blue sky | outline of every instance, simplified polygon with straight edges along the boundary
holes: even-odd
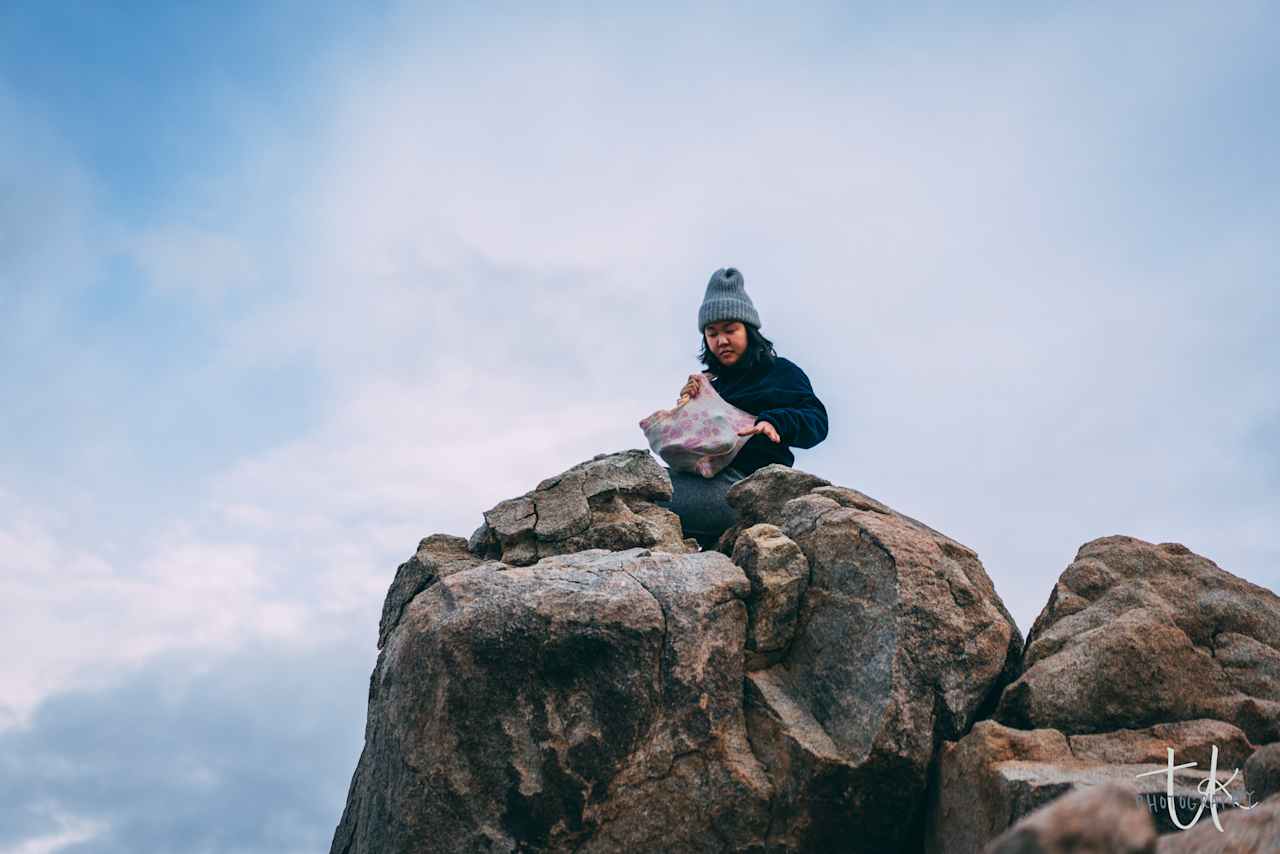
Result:
[[[0,852],[325,850],[359,751],[380,601],[397,565],[430,532],[469,534],[486,508],[595,453],[644,445],[636,421],[670,402],[696,364],[696,309],[711,270],[740,267],[770,338],[807,372],[832,415],[829,440],[797,455],[797,466],[869,493],[975,547],[1025,633],[1080,544],[1111,533],[1182,542],[1235,574],[1279,590],[1280,306],[1277,13],[1266,4],[1023,5],[1015,15],[993,6],[959,17],[935,5],[816,4],[785,13],[765,7],[488,6],[289,3],[7,3],[0,12],[0,385],[9,408],[0,424],[0,641]]]

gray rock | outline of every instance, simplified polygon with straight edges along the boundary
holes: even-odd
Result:
[[[1280,799],[1273,798],[1250,809],[1230,809],[1218,812],[1221,829],[1213,823],[1211,815],[1207,810],[1193,828],[1179,833],[1162,836],[1157,845],[1157,854],[1261,854],[1280,851]]]
[[[747,740],[742,709],[743,649],[749,583],[740,569],[718,552],[679,556],[636,549],[619,552],[596,550],[556,557],[522,569],[490,563],[444,576],[412,599],[388,641],[373,679],[364,750],[332,849],[333,853],[493,850],[746,850],[766,834],[771,787]]]
[[[770,464],[757,470],[750,476],[733,485],[726,494],[726,501],[734,508],[740,524],[745,527],[762,522],[769,522],[778,518],[787,501],[806,494],[819,487],[829,486],[830,482],[807,472],[779,464]]]
[[[733,528],[726,553],[692,551],[675,515],[651,503],[670,494],[670,481],[646,450],[597,456],[490,510],[470,540],[435,534],[395,574],[380,627],[381,652],[370,682],[365,744],[333,843],[332,854],[426,851],[893,851],[919,848],[929,763],[940,740],[958,738],[993,707],[1001,689],[1017,672],[1022,639],[973,550],[866,496],[783,466],[767,466],[733,487],[750,523]]]
[[[925,850],[934,854],[975,854],[1022,817],[1067,794],[1108,783],[1118,785],[1151,817],[1160,833],[1177,830],[1168,813],[1168,778],[1164,774],[1137,776],[1168,767],[1167,749],[1173,747],[1177,764],[1195,760],[1197,767],[1177,770],[1174,775],[1174,808],[1182,823],[1189,822],[1201,798],[1199,786],[1207,779],[1212,746],[1219,746],[1218,779],[1224,782],[1252,749],[1239,728],[1218,721],[1202,720],[1082,736],[1068,736],[1054,729],[1017,730],[986,719],[959,741],[943,743],[938,755],[936,777],[930,786]],[[1247,802],[1245,783],[1237,777],[1228,787],[1230,798],[1219,795],[1219,800]]]
[[[1001,686],[1013,676],[1021,646],[1021,636],[974,552],[884,507],[862,509],[863,497],[816,490],[790,499],[781,508],[760,499],[754,505],[800,547],[811,570],[794,639],[783,663],[748,675],[747,716],[753,745],[768,769],[775,789],[769,844],[792,850],[886,851],[919,845],[929,764],[941,738],[958,738],[993,704]]]
[[[1022,675],[1004,690],[997,712],[998,719],[1018,728],[1051,727],[1073,734],[1105,731],[1196,718],[1212,718],[1238,725],[1255,744],[1280,740],[1280,596],[1237,577],[1177,543],[1152,544],[1131,537],[1111,536],[1085,543],[1063,574],[1029,634]]]
[[[594,457],[491,509],[470,539],[433,534],[398,568],[384,603],[365,740],[331,852],[506,851],[979,851],[999,836],[1004,850],[1146,850],[1151,820],[1179,845],[1259,845],[1274,842],[1275,798],[1252,810],[1222,809],[1226,835],[1212,827],[1171,834],[1165,775],[1136,776],[1166,766],[1168,750],[1198,766],[1174,773],[1174,804],[1186,822],[1216,746],[1220,779],[1243,763],[1247,777],[1229,784],[1230,799],[1249,805],[1248,787],[1272,791],[1276,758],[1270,746],[1280,725],[1280,599],[1176,545],[1109,536],[1086,544],[1060,579],[1026,646],[973,549],[869,496],[786,466],[765,466],[728,492],[740,520],[710,553],[683,538],[678,518],[652,501],[670,497],[670,480],[647,451],[638,449]]]
[[[1168,759],[1167,749],[1174,748],[1176,765],[1189,761],[1196,762],[1200,769],[1210,768],[1213,748],[1217,747],[1217,768],[1222,769],[1241,768],[1255,749],[1247,737],[1237,726],[1220,721],[1205,719],[1196,719],[1155,725],[1140,729],[1124,729],[1106,733],[1067,736],[1072,755],[1079,759],[1106,763],[1131,764],[1166,764]]]
[[[1258,748],[1244,763],[1244,778],[1251,798],[1255,801],[1262,801],[1280,792],[1280,742]]]
[[[751,584],[751,595],[748,601],[749,621],[746,649],[758,653],[782,652],[789,646],[794,634],[800,603],[808,584],[809,566],[800,548],[774,525],[762,523],[748,528],[737,538],[732,557],[733,562],[743,569]]]
[[[485,561],[470,554],[467,540],[446,534],[434,534],[422,540],[415,555],[399,566],[384,602],[379,628],[378,649],[382,649],[387,638],[397,625],[404,608],[416,595],[439,578],[460,570],[470,568]]]
[[[1073,792],[1030,814],[991,843],[985,850],[986,854],[1155,854],[1157,836],[1147,812],[1137,805],[1131,793],[1122,786],[1114,783],[1105,783]]]
[[[547,556],[598,548],[621,550],[638,547],[678,554],[697,552],[697,544],[684,538],[678,515],[654,504],[655,500],[672,498],[671,478],[647,450],[633,449],[621,452],[601,454],[543,481],[525,495],[503,501],[484,513],[484,522],[472,535],[467,543],[472,554],[514,565],[529,565]]]

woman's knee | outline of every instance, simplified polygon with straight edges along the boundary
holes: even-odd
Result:
[[[708,479],[682,472],[672,472],[673,498],[668,502],[658,504],[676,513],[680,517],[685,533],[701,539],[718,535],[736,522],[736,511],[726,502],[724,494],[730,485],[724,478]]]

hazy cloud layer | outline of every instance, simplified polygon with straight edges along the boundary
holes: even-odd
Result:
[[[323,644],[308,650],[250,643],[235,654],[194,661],[188,654],[162,654],[102,690],[67,692],[45,703],[25,728],[0,734],[0,850],[112,853],[246,851],[311,852],[326,850],[336,825],[363,733],[364,695],[358,690],[340,691],[367,682],[371,659],[354,651],[368,636],[331,629]]]

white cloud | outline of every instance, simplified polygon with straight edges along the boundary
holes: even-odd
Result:
[[[54,854],[75,845],[90,841],[104,833],[109,826],[106,822],[88,820],[69,814],[56,805],[43,805],[42,811],[48,820],[58,826],[57,830],[51,833],[26,839],[15,845],[6,847],[0,854]]]
[[[771,335],[808,370],[833,413],[833,437],[798,464],[878,495],[978,546],[1025,630],[1080,542],[1117,531],[1176,539],[1201,519],[1197,488],[1250,484],[1252,459],[1242,456],[1234,438],[1265,412],[1273,367],[1241,368],[1242,342],[1257,340],[1276,301],[1266,287],[1266,234],[1275,212],[1189,245],[1163,244],[1152,234],[1171,189],[1128,180],[1170,121],[1187,122],[1223,82],[1224,67],[1183,58],[1238,43],[1250,20],[1183,10],[1154,22],[1145,12],[1120,21],[1086,14],[1007,30],[927,38],[928,64],[889,51],[802,63],[775,46],[724,72],[685,58],[641,67],[612,59],[617,41],[583,42],[570,30],[491,34],[493,53],[442,63],[409,24],[376,68],[339,99],[312,193],[306,300],[289,305],[271,324],[347,345],[314,354],[353,391],[386,375],[422,389],[441,425],[417,463],[442,478],[440,494],[459,489],[454,435],[489,403],[469,395],[432,395],[432,366],[451,353],[485,369],[486,395],[500,400],[523,382],[543,396],[515,398],[530,420],[559,424],[563,390],[578,381],[592,400],[618,400],[618,416],[656,405],[691,366],[693,316],[707,272],[726,262],[741,266]],[[1266,567],[1222,535],[1201,538],[1199,549],[1255,580]],[[1248,488],[1223,515],[1274,508],[1275,495]],[[500,460],[522,458],[515,444],[493,444]],[[1209,286],[1234,270],[1226,300]]]
[[[223,389],[207,470],[187,481],[157,467],[141,439],[128,455],[135,489],[171,506],[127,530],[105,521],[116,492],[87,476],[21,477],[45,464],[15,432],[0,456],[0,645],[0,730],[25,732],[40,703],[70,690],[155,681],[180,710],[161,723],[186,737],[191,708],[217,705],[244,676],[244,719],[280,711],[292,733],[315,725],[321,701],[257,709],[258,696],[284,672],[301,688],[319,684],[291,658],[367,674],[381,600],[395,567],[427,533],[470,534],[486,508],[595,453],[644,446],[636,421],[671,400],[694,364],[694,317],[708,273],[727,263],[742,268],[770,336],[807,371],[832,415],[831,437],[796,464],[874,495],[976,548],[1024,632],[1082,541],[1115,533],[1182,542],[1239,575],[1279,590],[1280,469],[1277,465],[1275,199],[1233,192],[1233,169],[1266,183],[1265,163],[1230,132],[1254,132],[1266,4],[1025,14],[1019,23],[885,21],[838,4],[765,22],[729,7],[634,20],[454,20],[405,5],[374,55],[346,56],[316,73],[303,121],[252,109],[230,118],[228,137],[252,142],[230,174],[174,177],[175,207],[130,231],[101,210],[94,178],[32,105],[1,89],[0,212],[0,326],[13,358],[0,380],[27,429],[66,431],[65,457],[117,457],[143,419],[134,391],[156,377],[115,377],[121,363],[88,347],[66,318],[120,254],[171,304],[188,299],[214,354],[174,382],[173,395]],[[314,386],[314,409],[304,414],[260,390],[237,392],[246,377],[282,368]],[[50,832],[10,850],[51,853],[108,831],[50,806]],[[272,446],[230,447],[235,419],[269,413],[296,429]],[[362,685],[341,695],[352,739],[315,767],[348,766],[357,752]],[[175,771],[179,791],[234,787],[213,762]],[[268,830],[285,840],[315,836],[308,812]],[[224,709],[217,708],[200,755],[217,759]],[[1238,98],[1240,125],[1218,129],[1228,99]],[[119,394],[89,408],[83,394],[104,388]],[[1213,144],[1178,146],[1213,127]],[[74,755],[55,725],[46,736]],[[335,810],[347,780],[334,774]]]
[[[305,598],[289,597],[269,584],[272,571],[263,545],[229,540],[209,541],[188,526],[154,533],[151,540],[130,544],[135,556],[126,562],[107,559],[83,533],[88,530],[50,510],[40,514],[6,494],[0,504],[6,521],[0,528],[0,600],[8,603],[4,620],[0,622],[0,644],[16,652],[0,662],[2,724],[23,724],[40,700],[71,687],[100,687],[162,652],[185,648],[193,653],[193,667],[201,654],[234,649],[251,640],[266,639],[286,645],[306,642],[310,612]]]
[[[832,414],[832,436],[797,465],[866,491],[976,547],[1025,631],[1080,542],[1114,532],[1182,540],[1247,578],[1264,579],[1277,493],[1239,441],[1269,411],[1276,362],[1246,357],[1275,317],[1272,208],[1224,219],[1221,229],[1187,245],[1160,242],[1157,225],[1178,184],[1144,185],[1131,172],[1221,86],[1225,66],[1185,58],[1219,54],[1251,30],[1249,18],[1181,10],[1155,19],[1071,13],[1007,28],[912,32],[913,44],[867,36],[854,51],[821,39],[822,19],[732,23],[723,64],[706,56],[715,14],[613,32],[603,22],[489,30],[451,51],[449,25],[405,14],[376,56],[318,78],[334,85],[306,139],[268,126],[263,154],[207,193],[215,202],[210,223],[162,222],[124,240],[154,284],[214,301],[245,285],[260,298],[216,328],[223,347],[191,383],[296,359],[322,378],[321,418],[289,441],[242,456],[190,491],[190,504],[107,555],[65,520],[11,519],[2,529],[13,574],[0,583],[15,612],[6,639],[53,638],[1,677],[22,708],[100,667],[126,666],[173,645],[233,646],[249,636],[298,643],[330,621],[374,612],[396,563],[431,531],[468,535],[486,508],[595,453],[643,445],[636,420],[671,401],[693,364],[694,317],[708,273],[726,263],[741,267],[773,340],[806,369]],[[73,644],[71,631],[112,643]]]

